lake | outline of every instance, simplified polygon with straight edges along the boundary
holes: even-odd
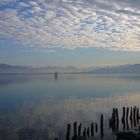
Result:
[[[140,75],[127,75],[123,74],[119,75],[106,75],[84,74],[58,74],[58,77],[54,77],[54,75],[45,75],[42,74],[38,75],[0,75],[0,138],[5,137],[10,140],[15,140],[19,138],[16,132],[24,128],[41,130],[44,131],[47,140],[53,140],[56,136],[61,140],[65,139],[67,124],[69,123],[71,124],[75,121],[82,124],[82,129],[87,126],[88,126],[93,122],[99,122],[101,113],[104,115],[104,135],[110,135],[111,131],[108,126],[108,120],[111,115],[113,108],[118,108],[120,116],[121,118],[122,110],[122,106],[128,107],[135,106],[140,107]],[[97,131],[96,138],[100,137],[100,135]],[[120,131],[122,127],[120,124]]]

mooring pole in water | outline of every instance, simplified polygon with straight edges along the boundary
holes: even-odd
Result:
[[[118,109],[116,107],[115,111],[116,117],[116,131],[120,130],[119,129],[119,118]]]
[[[98,130],[98,125],[99,124],[95,123],[95,131],[97,134]]]
[[[125,107],[123,107],[123,112],[122,119],[122,123],[126,122],[125,121],[125,114],[126,116],[125,111]]]
[[[74,136],[77,136],[77,122],[74,122],[73,126],[74,132]]]
[[[133,122],[135,128],[136,126],[136,107],[137,106],[133,107]]]
[[[129,108],[127,106],[126,115],[126,121],[128,121],[129,112]]]
[[[113,129],[112,130],[112,132],[115,132],[116,122],[116,109],[114,108],[113,107],[111,119],[109,119],[109,128]]]
[[[133,108],[131,106],[130,113],[130,119],[131,129],[133,126]]]
[[[139,108],[137,108],[136,119],[137,117],[137,122],[139,125],[139,118],[140,120],[139,112]]]
[[[85,127],[83,131],[83,136],[85,140],[86,140],[86,135],[87,137],[86,133],[87,131]]]
[[[89,131],[89,126],[87,129],[87,137],[89,137],[90,136]]]
[[[91,123],[91,136],[94,136],[94,123]]]
[[[133,115],[133,111],[131,106],[130,111],[130,120],[132,120]]]
[[[78,127],[78,136],[81,136],[81,122]]]
[[[55,79],[56,81],[58,77],[58,73],[56,71],[54,74]]]
[[[70,140],[70,136],[71,126],[69,123],[67,126],[66,139],[66,140]]]
[[[72,140],[76,140],[77,138],[77,122],[74,122],[73,125],[73,136]]]

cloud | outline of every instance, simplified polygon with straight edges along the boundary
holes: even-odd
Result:
[[[2,5],[9,4],[13,4],[17,1],[15,0],[1,0],[0,3]]]
[[[136,0],[126,0],[122,1],[118,0],[40,0],[32,1],[32,0],[25,2],[19,0],[14,3],[10,8],[8,2],[12,2],[12,0],[2,0],[2,3],[8,4],[0,10],[0,37],[4,38],[8,38],[19,42],[26,46],[39,47],[51,49],[60,48],[70,49],[74,49],[84,47],[86,48],[91,47],[101,47],[113,50],[120,51],[140,51],[140,11],[139,9],[140,1]]]

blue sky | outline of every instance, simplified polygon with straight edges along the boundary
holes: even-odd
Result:
[[[114,65],[130,63],[140,63],[140,1],[138,0],[65,0],[1,0],[0,3],[0,63],[5,63],[17,65],[47,66],[49,65],[54,66],[67,66],[72,65],[80,67],[98,66],[105,65]]]

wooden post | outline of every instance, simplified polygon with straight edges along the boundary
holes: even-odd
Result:
[[[71,125],[69,123],[67,126],[66,139],[66,140],[70,140],[70,133]]]
[[[119,129],[119,118],[118,109],[116,107],[115,111],[116,113],[115,117],[116,115],[116,131],[120,130]]]
[[[123,111],[122,122],[125,122],[125,107],[123,107]]]
[[[78,136],[81,136],[81,122],[78,127]]]
[[[139,108],[137,108],[136,117],[138,125],[139,123]]]
[[[91,136],[94,136],[94,123],[91,123]]]
[[[74,122],[73,125],[73,135],[72,140],[77,140],[77,122]]]
[[[130,120],[132,120],[133,116],[133,111],[131,106],[130,113]]]
[[[116,111],[113,107],[111,119],[111,125],[114,125],[115,123],[115,117]]]
[[[95,123],[95,131],[97,134],[98,130],[98,125],[99,124]]]
[[[86,140],[86,127],[83,132],[84,139]]]
[[[136,127],[136,105],[133,109],[133,119],[134,127]]]
[[[77,136],[77,122],[74,122],[73,125],[74,134],[72,135]]]
[[[128,120],[129,112],[129,108],[127,106],[126,118],[126,120]]]
[[[131,106],[130,113],[130,119],[131,129],[133,126],[133,108]]]
[[[116,115],[116,121],[119,122],[119,118],[118,109],[117,108],[115,109]]]
[[[125,132],[126,126],[126,120],[125,122],[126,118],[125,120],[126,116],[125,107],[123,107],[123,111],[122,120],[123,129]]]
[[[112,132],[115,132],[116,122],[116,109],[114,108],[113,107],[111,119],[109,121],[109,126],[112,130]]]
[[[128,132],[129,130],[129,124],[127,119],[126,121],[126,126]]]
[[[89,126],[87,129],[87,137],[89,137]]]

